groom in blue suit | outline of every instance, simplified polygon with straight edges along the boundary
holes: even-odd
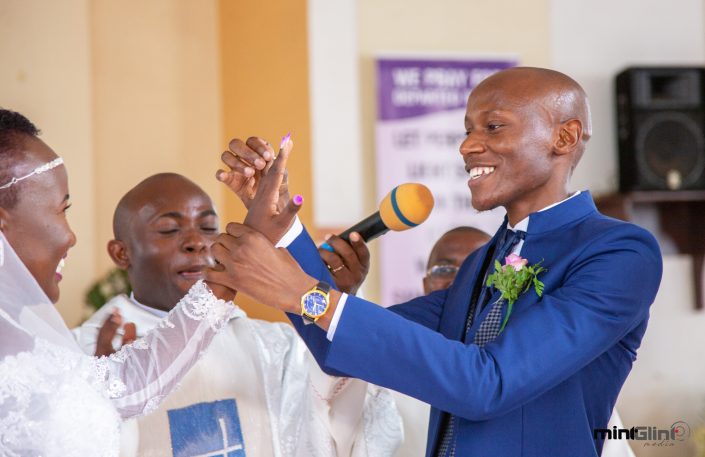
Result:
[[[568,192],[568,182],[591,134],[589,106],[583,89],[568,76],[546,69],[514,68],[494,74],[478,85],[469,97],[465,121],[467,135],[459,149],[469,176],[473,206],[480,211],[502,206],[508,211],[505,221],[489,243],[466,259],[451,287],[386,309],[373,303],[332,290],[324,312],[310,317],[318,325],[304,325],[301,305],[333,281],[306,231],[294,216],[300,201],[279,190],[291,144],[286,144],[267,174],[245,169],[253,156],[269,158],[274,155],[262,139],[231,142],[231,171],[218,177],[235,190],[256,177],[261,180],[244,225],[231,223],[213,248],[221,267],[208,278],[286,311],[322,367],[331,373],[355,377],[405,393],[432,405],[426,456],[599,457],[603,443],[593,431],[606,426],[620,390],[632,366],[648,321],[649,311],[661,279],[662,265],[659,247],[651,234],[637,226],[605,217],[596,210],[589,192]],[[540,297],[533,287],[521,294],[511,308],[495,288],[486,287],[486,278],[510,253],[546,268],[537,278],[545,285]],[[272,243],[277,242],[288,249],[275,249]]]

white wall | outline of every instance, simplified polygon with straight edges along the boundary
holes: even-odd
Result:
[[[614,112],[613,77],[626,66],[642,64],[659,65],[664,64],[705,65],[705,19],[702,0],[672,0],[667,2],[654,0],[595,0],[588,2],[577,0],[553,0],[551,7],[551,66],[576,78],[586,90],[592,105],[594,134],[588,149],[574,176],[573,187],[577,189],[589,188],[595,193],[614,191],[617,185],[617,160]],[[695,311],[690,257],[682,256],[666,256],[664,260],[664,275],[660,291],[652,308],[652,318],[635,366],[622,392],[618,406],[626,426],[645,425],[667,427],[677,420],[685,420],[693,427],[705,413],[705,313]],[[651,448],[632,446],[639,457],[691,455],[686,446]]]
[[[55,2],[36,0],[0,0],[0,106],[26,114],[42,131],[42,139],[65,159],[73,205],[68,216],[79,242],[69,253],[61,286],[61,298],[57,307],[69,326],[78,324],[86,311],[83,305],[85,292],[93,281],[112,265],[104,248],[111,237],[112,214],[117,200],[130,187],[150,174],[167,170],[187,174],[212,195],[215,205],[220,206],[222,187],[212,176],[219,165],[218,152],[222,150],[219,52],[218,5],[216,0],[193,2],[154,1],[66,0]]]
[[[595,0],[588,2],[577,0],[553,0],[551,7],[551,66],[573,77],[585,88],[591,102],[594,134],[587,151],[573,178],[574,188],[589,188],[595,193],[615,190],[617,183],[617,162],[614,112],[613,79],[617,73],[628,66],[642,64],[658,65],[662,64],[705,65],[705,36],[702,0]]]
[[[618,405],[625,426],[648,425],[667,427],[677,420],[685,420],[692,428],[702,423],[705,413],[705,313],[694,310],[694,293],[692,285],[692,262],[689,256],[666,256],[664,260],[664,276],[655,302],[652,306],[649,326],[633,370],[623,388]],[[681,457],[691,455],[685,450],[692,447],[692,441],[687,447],[683,446],[662,449],[633,447],[638,457],[664,456]]]
[[[357,192],[340,192],[345,187],[358,190],[363,186],[360,130],[359,70],[358,66],[356,0],[308,0],[309,78],[311,106],[311,132],[314,203],[314,224],[318,227],[338,227],[352,225],[363,217],[364,198]]]
[[[101,203],[96,209],[98,246],[95,251],[97,272],[101,274],[113,266],[104,247],[112,237],[112,218],[117,201],[132,187],[151,174],[168,171],[183,174],[201,186],[212,198],[216,208],[220,207],[223,186],[213,178],[220,164],[219,152],[223,150],[219,54],[218,3],[214,0],[195,2],[163,0],[144,2],[137,0],[91,0],[92,45],[92,77],[94,126],[95,174],[99,178],[95,190],[97,201]]]

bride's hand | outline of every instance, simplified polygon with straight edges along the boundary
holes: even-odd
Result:
[[[221,156],[223,163],[229,167],[231,171],[218,170],[216,178],[228,186],[238,197],[248,209],[257,192],[262,177],[266,175],[275,160],[275,152],[269,143],[258,137],[249,137],[245,143],[240,139],[236,138],[230,141],[227,151],[223,152]],[[288,201],[287,179],[285,175],[282,192]]]
[[[303,202],[303,198],[298,195],[291,199],[288,189],[286,165],[290,154],[293,148],[293,143],[288,134],[281,142],[279,153],[275,159],[265,165],[259,174],[254,171],[246,172],[247,166],[242,165],[243,160],[251,160],[254,164],[259,160],[264,161],[264,155],[257,154],[255,150],[272,152],[270,147],[263,140],[256,138],[251,138],[245,143],[236,139],[230,142],[231,152],[224,156],[224,162],[230,166],[232,171],[225,175],[221,171],[219,179],[227,184],[241,198],[248,208],[248,213],[243,223],[262,233],[273,243],[277,243],[289,229],[293,223],[296,215]],[[248,178],[245,173],[252,175]]]

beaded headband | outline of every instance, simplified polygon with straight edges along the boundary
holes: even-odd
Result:
[[[43,165],[39,166],[26,175],[19,177],[14,177],[8,182],[0,187],[0,189],[6,189],[19,182],[35,175],[38,175],[55,168],[63,164],[63,158],[59,157]]]

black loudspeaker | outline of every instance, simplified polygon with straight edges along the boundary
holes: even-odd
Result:
[[[644,67],[640,68],[629,68],[616,76],[617,119],[619,158],[619,191],[705,189],[705,68],[687,67]]]

